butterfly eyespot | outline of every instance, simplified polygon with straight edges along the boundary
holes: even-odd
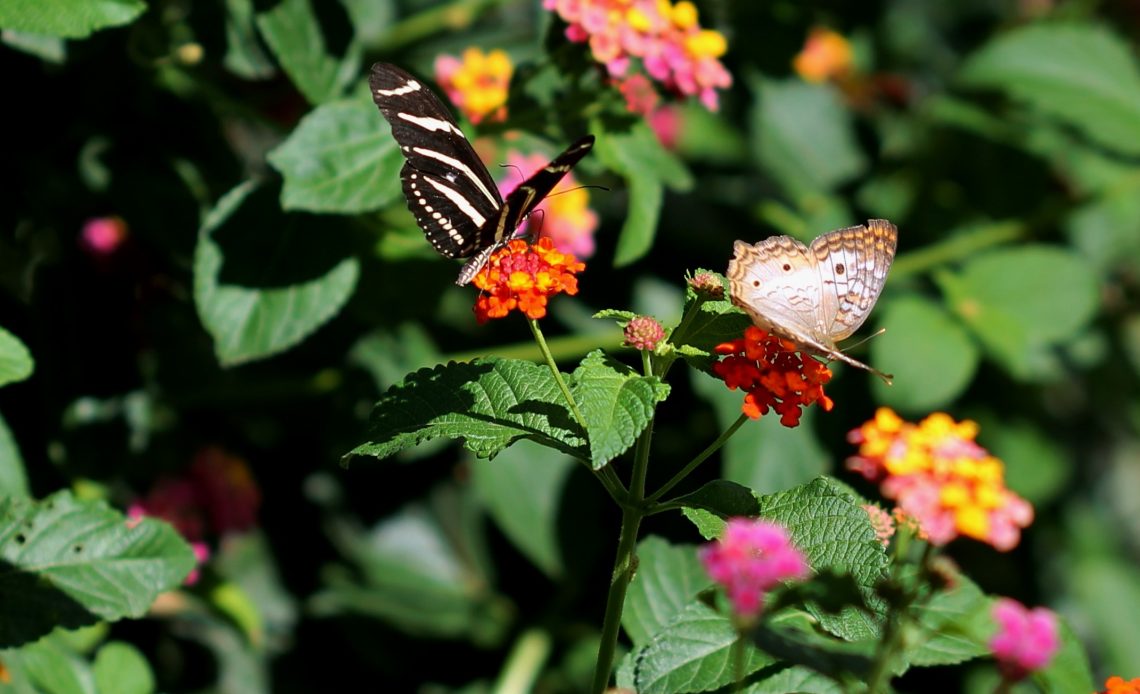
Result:
[[[791,265],[787,263],[783,264],[782,269],[785,271],[790,271],[791,269]]]
[[[753,287],[757,287],[758,288],[761,284],[762,283],[758,280],[753,280]]]
[[[844,264],[840,263],[835,265],[835,274],[840,275],[844,274],[845,270]]]

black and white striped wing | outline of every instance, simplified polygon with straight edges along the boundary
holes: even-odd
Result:
[[[408,205],[428,240],[441,255],[453,258],[466,258],[493,245],[502,238],[497,234],[503,201],[490,174],[446,107],[427,86],[402,69],[389,64],[377,63],[372,68],[369,82],[375,103],[387,121],[406,161],[401,171],[401,181]]]

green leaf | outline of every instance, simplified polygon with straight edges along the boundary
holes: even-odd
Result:
[[[667,627],[653,636],[652,640],[632,655],[636,664],[633,672],[634,690],[641,694],[680,694],[709,691],[730,685],[734,681],[736,669],[734,663],[733,645],[737,640],[737,633],[729,620],[701,603],[688,604]],[[745,652],[742,672],[746,676],[773,662],[772,658],[754,648],[748,648]]]
[[[849,111],[831,86],[808,84],[798,79],[779,81],[755,77],[750,83],[756,95],[750,118],[754,157],[764,170],[783,185],[787,192],[797,198],[807,193],[828,191],[859,176],[867,168],[867,162],[855,138],[854,127]]]
[[[885,575],[888,561],[884,548],[877,539],[866,512],[851,495],[825,478],[819,478],[807,484],[787,491],[760,497],[761,517],[776,521],[788,528],[795,546],[805,553],[813,570],[818,572],[827,569],[839,574],[850,574],[858,584],[865,603],[878,609],[882,602],[874,593],[875,586]],[[837,615],[812,610],[823,629],[848,641],[857,641],[878,637],[879,617],[849,606]]]
[[[1140,75],[1130,46],[1120,37],[1095,23],[1036,23],[1001,35],[972,56],[962,68],[958,78],[966,85],[999,89],[1076,128],[1101,146],[1130,155],[1140,154]]]
[[[640,542],[637,549],[638,569],[629,587],[622,616],[622,625],[635,646],[641,646],[675,620],[695,598],[699,592],[712,584],[699,561],[696,547],[692,545],[673,545],[659,537],[651,536]]]
[[[975,373],[980,355],[977,347],[961,324],[947,313],[941,306],[916,294],[909,294],[886,303],[882,310],[880,326],[887,332],[871,340],[871,362],[879,368],[894,374],[894,382],[890,387],[876,378],[871,387],[878,401],[907,414],[925,413],[952,403],[969,385]]]
[[[810,481],[831,468],[831,455],[821,444],[814,430],[815,408],[809,408],[804,413],[799,426],[792,428],[784,427],[777,416],[764,416],[758,421],[746,421],[721,449],[724,479],[743,485],[757,493],[769,493],[791,488]],[[740,390],[729,391],[721,380],[694,374],[693,389],[713,405],[719,426],[725,430],[740,417],[744,394]]]
[[[978,421],[982,433],[981,442],[991,453],[1004,462],[1006,486],[1036,506],[1040,506],[1060,497],[1069,489],[1074,471],[1073,466],[1063,446],[1033,424],[1030,420],[1005,413],[991,412],[981,412],[972,418]]]
[[[959,574],[954,577],[954,587],[947,591],[938,592],[926,603],[915,610],[918,627],[904,639],[908,645],[904,657],[911,665],[926,666],[957,664],[989,653],[987,642],[993,631],[991,612],[992,603],[968,577]]]
[[[440,352],[422,324],[414,322],[406,322],[387,330],[376,330],[361,337],[352,347],[348,356],[349,362],[368,371],[380,392],[401,381],[408,372],[427,367],[440,362]]]
[[[1081,640],[1064,620],[1060,620],[1060,635],[1061,647],[1046,669],[1031,676],[1042,692],[1078,692],[1099,691],[1099,681],[1094,682],[1086,649]],[[1110,672],[1131,671],[1126,669],[1114,670]]]
[[[1075,604],[1080,604],[1087,623],[1096,625],[1095,637],[1100,664],[1108,672],[1130,672],[1140,660],[1140,623],[1133,617],[1140,612],[1140,569],[1131,561],[1115,556],[1077,556],[1066,562],[1065,578]]]
[[[368,441],[352,450],[342,459],[346,465],[356,456],[388,457],[401,450],[435,438],[462,438],[466,448],[479,457],[492,458],[517,439],[527,438],[582,460],[590,460],[583,433],[572,418],[561,393],[548,368],[526,361],[489,358],[467,363],[450,363],[410,374],[403,383],[390,389],[376,404],[371,415]]]
[[[256,22],[262,36],[291,80],[310,103],[314,105],[328,102],[341,95],[345,82],[345,72],[355,74],[359,66],[359,45],[354,41],[350,43],[343,64],[328,54],[320,26],[308,0],[282,0],[273,9],[257,14]]]
[[[97,694],[96,683],[89,664],[71,650],[58,632],[18,650],[4,652],[4,664],[12,669],[15,692],[31,692],[49,694]],[[24,684],[28,689],[20,689],[20,684]],[[105,691],[119,691],[114,688]]]
[[[337,249],[324,238],[321,249],[312,247],[312,237],[282,232],[279,242],[309,243],[302,249],[289,249],[281,263],[268,267],[256,265],[256,256],[264,258],[267,253],[253,225],[265,221],[249,219],[245,224],[229,220],[224,229],[229,237],[238,236],[233,245],[245,241],[246,256],[225,252],[217,239],[219,229],[248,200],[256,185],[247,181],[224,195],[203,222],[194,259],[194,297],[200,319],[215,341],[215,352],[222,365],[230,366],[270,356],[294,346],[338,313],[354,290],[359,273],[359,264],[355,258],[328,258]],[[293,270],[293,265],[300,266],[276,286],[266,287],[265,273],[279,269],[283,273]],[[252,212],[245,212],[244,217],[260,217]],[[289,217],[288,222],[307,221]],[[242,272],[251,274],[248,278],[240,276]]]
[[[1102,274],[1119,268],[1126,272],[1140,272],[1140,181],[1124,179],[1118,185],[1073,210],[1065,221],[1064,226],[1070,245],[1081,252]]]
[[[371,102],[354,99],[322,104],[304,117],[289,138],[267,155],[268,162],[283,175],[284,181],[281,202],[283,208],[348,214],[374,210],[401,198],[399,173],[403,159],[387,125]]]
[[[587,355],[572,375],[571,391],[586,422],[592,466],[597,471],[630,448],[641,433],[652,420],[657,404],[666,398],[669,388],[658,379],[640,376],[624,365],[608,357],[599,349]]]
[[[614,261],[616,266],[628,265],[645,255],[652,246],[661,209],[665,186],[681,191],[690,189],[693,183],[691,175],[676,156],[664,149],[647,123],[638,120],[628,131],[607,131],[600,123],[594,130],[601,132],[595,151],[600,161],[626,179],[629,193],[629,209],[619,238]]]
[[[222,63],[231,72],[247,80],[267,79],[276,72],[275,66],[262,49],[258,41],[254,18],[253,0],[225,0],[226,14],[225,28],[226,52]]]
[[[558,520],[564,486],[576,463],[572,458],[522,439],[503,451],[492,461],[475,461],[470,469],[473,488],[501,530],[527,558],[552,578],[560,577],[565,569],[559,543]]]
[[[686,507],[703,509],[714,513],[724,518],[739,516],[755,516],[759,510],[758,500],[752,490],[737,483],[725,480],[712,480],[693,492],[672,500],[671,503]]]
[[[1072,339],[1094,316],[1099,304],[1099,281],[1085,260],[1067,251],[1050,246],[1024,245],[1019,247],[995,250],[976,257],[966,263],[959,274],[939,273],[937,279],[954,311],[977,336],[989,352],[1018,378],[1031,378],[1035,373],[1037,354],[1049,346]]]
[[[327,585],[309,604],[317,615],[365,614],[383,618],[409,633],[452,638],[467,636],[487,646],[499,640],[510,618],[510,608],[493,592],[483,537],[483,521],[479,509],[469,496],[446,486],[432,495],[429,503],[414,502],[367,530],[360,529],[355,519],[336,519],[326,527],[343,555],[354,564],[351,571],[343,567],[324,573]]]
[[[155,690],[155,680],[149,664],[143,655],[133,646],[124,642],[112,641],[100,648],[94,660],[93,669],[97,692],[115,692],[119,694],[148,694]]]
[[[14,437],[4,418],[0,415],[0,497],[26,497],[30,494],[25,465]]]
[[[160,592],[176,587],[192,570],[196,561],[190,548],[169,524],[148,518],[130,528],[124,515],[107,507],[103,502],[79,501],[66,492],[59,492],[38,503],[28,499],[0,499],[0,578],[0,603],[10,607],[0,625],[0,648],[36,639],[57,626],[71,628],[99,621],[142,616]]]
[[[37,57],[46,62],[61,65],[65,62],[67,55],[67,48],[65,40],[59,37],[25,33],[4,28],[0,33],[0,42],[12,48]]]
[[[0,327],[0,386],[24,380],[30,376],[34,369],[34,362],[31,355],[23,343],[16,337],[6,330]]]
[[[0,2],[0,28],[34,34],[75,38],[84,38],[96,31],[109,27],[126,25],[131,22],[148,8],[144,0],[102,0],[95,2],[88,0],[39,0],[35,2]]]

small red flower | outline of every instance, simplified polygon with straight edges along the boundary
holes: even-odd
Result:
[[[714,351],[725,357],[713,365],[713,370],[724,382],[729,389],[740,389],[746,391],[742,412],[751,418],[757,419],[772,409],[781,415],[781,423],[788,427],[799,425],[802,408],[816,402],[826,411],[830,411],[835,403],[823,392],[823,386],[831,380],[832,373],[825,365],[809,357],[803,357],[792,343],[772,335],[757,327],[753,326],[746,329],[743,337],[717,346]]]
[[[576,273],[585,269],[585,264],[576,260],[575,256],[557,251],[550,237],[543,237],[532,245],[521,239],[514,239],[493,254],[485,266],[473,279],[473,283],[483,292],[476,301],[475,310],[477,321],[482,324],[491,319],[504,317],[512,310],[517,309],[531,319],[539,319],[545,316],[548,298],[562,292],[573,296],[578,290]]]

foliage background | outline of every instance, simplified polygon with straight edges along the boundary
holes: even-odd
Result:
[[[591,193],[603,225],[578,298],[558,300],[547,327],[566,362],[597,346],[617,348],[617,332],[589,315],[605,307],[631,308],[676,320],[685,270],[726,265],[733,241],[787,232],[803,239],[875,216],[900,226],[900,253],[872,322],[889,330],[855,352],[896,375],[894,388],[844,370],[830,389],[838,408],[787,431],[767,420],[746,426],[720,455],[720,474],[764,493],[842,469],[844,434],[886,403],[914,419],[938,408],[982,423],[981,442],[1007,461],[1009,485],[1034,503],[1039,517],[1016,550],[1004,555],[964,543],[951,552],[983,589],[1058,609],[1087,645],[1096,677],[1137,675],[1139,615],[1140,347],[1140,78],[1135,47],[1140,15],[1134,2],[701,2],[702,24],[726,33],[734,82],[716,115],[688,105],[676,153],[668,154],[620,114],[620,100],[599,81],[537,3],[508,0],[188,3],[122,0],[81,11],[65,0],[43,1],[43,14],[0,1],[7,165],[0,225],[1,348],[0,492],[41,497],[66,487],[122,508],[164,476],[180,473],[203,446],[219,445],[247,460],[264,498],[256,532],[227,538],[200,582],[169,615],[115,623],[95,636],[134,644],[163,691],[308,691],[365,680],[401,690],[449,691],[492,681],[533,652],[547,654],[546,691],[575,691],[588,681],[618,518],[585,472],[539,448],[520,444],[488,463],[451,447],[427,445],[398,460],[339,467],[340,456],[362,441],[371,402],[412,369],[474,354],[537,356],[520,321],[476,327],[470,291],[452,287],[454,265],[434,257],[398,198],[398,155],[364,88],[366,66],[382,58],[428,75],[434,55],[471,45],[506,48],[521,66],[511,114],[560,146],[591,127],[600,141],[578,177],[611,188]],[[678,377],[660,416],[651,476],[660,482],[736,417],[740,399],[705,376]],[[810,27],[826,23],[852,39],[861,73],[883,90],[860,103],[834,85],[806,85],[789,68]],[[128,221],[130,240],[109,259],[85,254],[77,240],[85,219],[114,214]],[[917,691],[933,680],[977,688],[985,675],[970,667],[912,671],[899,688]],[[550,123],[551,93],[572,87],[610,115],[587,122],[573,101]],[[699,539],[679,518],[659,517],[647,530],[678,543]],[[424,652],[447,667],[409,668],[410,659]]]

